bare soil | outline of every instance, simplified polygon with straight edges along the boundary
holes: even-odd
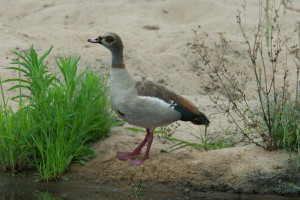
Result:
[[[200,152],[196,150],[182,149],[171,152],[164,151],[173,144],[164,144],[158,140],[154,142],[151,154],[151,158],[145,162],[142,166],[135,167],[129,165],[131,161],[120,161],[115,157],[116,151],[130,151],[134,147],[143,139],[144,135],[140,134],[125,132],[123,127],[113,128],[111,136],[104,140],[94,144],[93,148],[98,155],[96,158],[88,162],[83,166],[77,164],[72,166],[67,175],[72,181],[82,182],[85,184],[93,184],[97,185],[110,184],[130,190],[141,184],[145,184],[149,186],[157,185],[165,185],[179,191],[226,191],[248,193],[282,193],[292,195],[299,193],[298,189],[287,191],[282,191],[279,183],[282,178],[281,174],[285,174],[287,169],[287,164],[291,154],[281,150],[275,151],[266,151],[254,145],[241,146],[204,152]],[[271,186],[265,183],[272,180]],[[278,179],[274,176],[277,175]]]

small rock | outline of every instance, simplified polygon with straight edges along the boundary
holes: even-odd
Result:
[[[145,29],[150,30],[158,30],[161,28],[157,25],[146,25],[142,27]]]
[[[230,118],[228,118],[228,122],[231,123],[233,123],[233,120]]]
[[[165,82],[165,80],[163,79],[159,79],[157,82],[157,83],[162,84],[166,83]]]
[[[162,9],[162,11],[164,14],[168,14],[170,12],[166,11],[168,10]]]

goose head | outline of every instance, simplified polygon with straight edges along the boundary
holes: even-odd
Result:
[[[108,49],[113,53],[120,52],[122,52],[124,47],[121,39],[119,35],[115,33],[108,32],[104,34],[93,39],[88,39],[88,42],[93,43],[97,43],[102,45]]]

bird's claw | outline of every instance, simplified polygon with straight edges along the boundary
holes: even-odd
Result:
[[[143,164],[144,160],[135,160],[131,162],[130,165],[133,166],[139,166]]]
[[[138,153],[132,152],[117,152],[117,156],[116,157],[121,160],[128,160],[132,158],[133,158],[138,155]]]

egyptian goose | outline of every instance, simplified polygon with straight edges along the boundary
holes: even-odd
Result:
[[[155,128],[168,125],[178,120],[185,121],[190,121],[194,124],[199,125],[204,125],[208,126],[210,122],[204,114],[198,110],[196,106],[188,100],[161,85],[156,84],[150,81],[145,80],[139,81],[134,80],[131,75],[127,71],[123,59],[123,49],[124,47],[120,37],[115,33],[108,32],[94,39],[88,39],[88,42],[101,44],[110,50],[112,55],[112,66],[110,76],[109,86],[110,92],[109,96],[112,110],[114,110],[121,119],[133,125],[145,128],[147,133],[145,138],[133,152],[117,152],[117,158],[121,160],[127,160],[133,158],[138,155],[145,144],[147,143],[146,151],[142,160],[135,160],[130,164],[136,166],[140,165],[149,158],[149,154],[153,138],[153,132]]]

